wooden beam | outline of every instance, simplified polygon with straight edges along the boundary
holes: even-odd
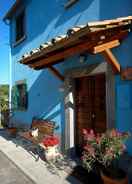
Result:
[[[103,30],[101,31],[89,32],[89,30],[87,26],[86,28],[78,32],[74,33],[74,36],[67,37],[58,42],[54,45],[52,45],[44,49],[40,52],[34,54],[30,57],[25,58],[23,61],[23,58],[20,62],[20,63],[25,64],[30,64],[31,62],[33,63],[42,60],[46,57],[52,55],[52,53],[59,52],[60,52],[60,48],[62,53],[62,49],[65,50],[71,47],[75,47],[85,42],[93,42],[97,43],[101,41],[103,43],[114,40],[121,40],[125,38],[128,34],[128,30],[121,30],[121,26],[120,28],[114,28],[111,30]],[[105,34],[106,38],[105,40],[100,40],[100,39],[103,34],[104,36]],[[96,46],[97,44],[93,45]]]
[[[113,54],[111,50],[109,49],[104,50],[106,51],[101,52],[101,53],[109,64],[112,65],[113,71],[116,73],[120,73],[121,69],[120,65],[116,58]]]
[[[28,66],[34,69],[38,68],[42,69],[43,68],[47,68],[49,66],[62,62],[64,59],[72,56],[78,54],[85,52],[89,52],[89,50],[92,51],[90,50],[98,44],[99,43],[94,41],[96,40],[89,40],[89,38],[82,41],[82,42],[77,45],[75,45],[71,47],[66,49],[65,47],[64,50],[60,51],[57,52],[52,55],[50,55],[46,58],[43,58],[39,60],[40,59],[31,62],[30,60],[31,63],[24,63],[30,65]],[[109,37],[105,40],[101,41],[105,43],[108,42],[119,39],[122,39],[128,35],[128,32],[126,31],[124,31],[122,32],[117,35],[117,34],[109,38]],[[98,40],[100,43],[99,37]]]
[[[62,81],[64,81],[64,76],[61,74],[60,73],[55,67],[51,66],[47,68],[50,69],[48,70],[56,76],[56,77]]]
[[[124,80],[132,80],[132,67],[128,67],[128,68],[122,70],[121,73],[121,78]]]
[[[92,49],[92,52],[95,54],[102,52],[107,49],[113,48],[119,46],[120,44],[119,40],[113,40],[115,41],[111,41],[100,45],[96,46]]]
[[[39,53],[37,53],[32,56],[28,58],[23,59],[25,60],[19,61],[24,64],[25,64],[32,60],[32,61],[37,60],[43,59],[42,58],[43,56],[50,53],[60,49],[65,48],[68,46],[74,45],[75,44],[81,41],[80,38],[81,38],[87,34],[89,33],[89,28],[87,25],[86,27],[75,33],[74,32],[74,36],[68,37],[66,36],[65,38],[58,42],[54,45],[52,45],[44,49]],[[127,32],[128,34],[128,31]]]
[[[31,64],[29,64],[30,67],[35,69],[36,68],[42,66],[43,66],[43,68],[49,67],[50,66],[54,64],[57,64],[60,60],[64,60],[64,59],[72,56],[83,52],[88,50],[90,47],[95,46],[95,42],[94,44],[90,42],[91,43],[87,42],[85,43],[79,44],[79,45],[75,47],[75,46],[65,50],[57,53],[41,60]]]

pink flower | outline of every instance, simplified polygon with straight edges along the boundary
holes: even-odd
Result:
[[[82,130],[83,135],[87,135],[87,130],[85,129]]]
[[[126,150],[126,145],[124,144],[123,143],[122,148],[123,151]]]
[[[93,130],[91,129],[90,128],[90,133],[91,135],[95,135]]]
[[[88,131],[89,130],[84,129],[83,131],[83,135],[85,140],[86,145],[84,146],[84,150],[82,159],[84,164],[87,166],[89,171],[94,167],[93,163],[99,162],[105,166],[107,166],[111,163],[113,159],[118,158],[119,154],[120,156],[126,148],[126,147],[123,143],[124,140],[129,137],[129,134],[127,133],[121,133],[116,130],[106,131],[108,132],[104,133],[98,134],[100,133],[95,134],[95,133],[92,129]]]
[[[84,137],[89,141],[91,141],[95,139],[95,135],[93,130],[90,130],[89,134],[88,132],[87,135]]]
[[[111,137],[116,137],[117,135],[117,131],[114,129],[113,129],[110,134]]]
[[[98,134],[97,133],[96,140],[97,144],[100,144],[101,142],[101,136]]]

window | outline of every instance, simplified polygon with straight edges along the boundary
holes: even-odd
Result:
[[[14,110],[20,110],[22,111],[27,110],[28,106],[28,97],[27,88],[27,84],[25,82],[21,83],[19,85],[19,83],[13,86],[12,93],[12,106]]]
[[[77,2],[79,0],[68,0],[68,1],[65,5],[66,10],[67,9]]]
[[[23,37],[24,39],[25,33],[25,11],[23,10],[16,18],[16,40],[15,41],[17,42],[21,40]]]

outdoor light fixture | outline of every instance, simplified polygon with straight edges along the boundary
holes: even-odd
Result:
[[[81,53],[79,59],[80,63],[85,63],[87,59],[87,54],[83,53],[82,55]]]

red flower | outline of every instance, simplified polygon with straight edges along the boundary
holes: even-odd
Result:
[[[59,138],[55,136],[49,136],[51,137],[44,138],[42,142],[45,147],[54,146],[59,144]]]

